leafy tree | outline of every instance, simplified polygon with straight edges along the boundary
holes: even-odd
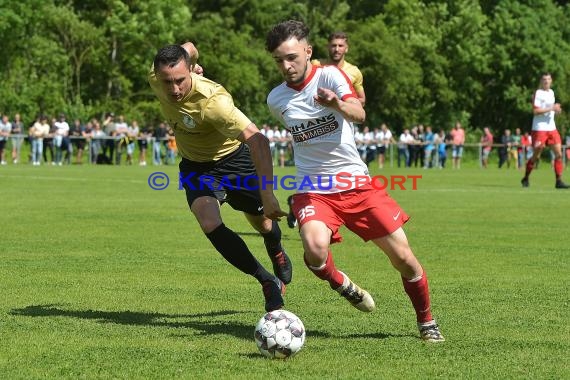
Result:
[[[560,23],[566,18],[563,9],[548,0],[527,1],[523,2],[510,0],[504,0],[495,7],[491,25],[492,54],[491,55],[491,73],[483,78],[486,89],[485,97],[476,105],[473,117],[474,123],[481,126],[488,125],[498,131],[508,128],[529,128],[532,116],[530,105],[532,94],[537,87],[540,74],[545,71],[550,71],[556,79],[555,88],[559,99],[565,99],[569,86],[566,74],[570,49],[568,42],[568,23]]]
[[[257,123],[272,122],[265,103],[268,91],[282,80],[264,46],[265,34],[274,23],[288,19],[301,19],[310,26],[315,58],[326,57],[327,36],[333,31],[344,30],[350,34],[350,48],[347,59],[360,67],[364,74],[368,122],[372,127],[383,121],[398,129],[418,122],[448,129],[456,118],[473,127],[491,126],[498,134],[503,128],[530,127],[530,98],[537,86],[540,72],[552,71],[556,94],[564,109],[569,110],[570,82],[570,7],[561,1],[543,0],[504,1],[440,0],[326,0],[320,1],[294,0],[149,0],[142,2],[127,0],[42,0],[12,1],[0,0],[0,35],[3,51],[0,57],[0,111],[10,114],[20,112],[28,124],[40,112],[51,115],[63,111],[71,117],[90,118],[111,110],[151,124],[161,118],[158,105],[147,83],[146,75],[157,49],[163,45],[191,40],[197,43],[207,76],[224,85],[234,96],[236,104]],[[569,120],[566,110],[556,121],[563,129],[567,127]]]

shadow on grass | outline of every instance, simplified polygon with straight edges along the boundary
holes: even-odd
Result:
[[[406,337],[418,338],[418,336],[410,333],[411,334],[395,334],[378,332],[376,333],[370,333],[356,334],[342,335],[343,338],[350,338],[359,339],[361,338],[378,339],[401,338]]]
[[[242,312],[230,310],[206,313],[188,314],[170,314],[127,311],[74,310],[65,309],[55,303],[46,305],[32,305],[22,308],[12,309],[10,315],[37,317],[64,317],[88,320],[94,320],[100,323],[108,323],[126,325],[192,329],[206,335],[229,335],[239,338],[248,340],[252,339],[254,328],[253,324],[244,324],[232,321],[226,321],[214,320],[218,317],[238,314]],[[332,337],[327,332],[311,331],[311,336],[326,337]],[[183,318],[187,321],[178,321]],[[205,321],[200,319],[209,319]]]
[[[89,320],[94,320],[100,323],[107,323],[127,325],[193,329],[207,335],[216,334],[230,335],[240,338],[250,340],[253,334],[251,326],[234,322],[222,321],[216,321],[215,317],[239,314],[241,312],[230,310],[207,313],[187,314],[170,314],[127,311],[72,310],[61,308],[60,305],[51,304],[49,305],[33,305],[22,308],[14,309],[9,314],[14,315],[36,317],[65,317]],[[198,319],[189,321],[177,321],[181,319]],[[203,318],[213,319],[206,321],[199,320]]]
[[[77,310],[66,309],[56,304],[32,305],[22,308],[12,309],[10,315],[37,317],[64,317],[88,320],[94,320],[100,323],[107,323],[125,325],[161,327],[187,329],[191,329],[205,335],[229,335],[239,338],[249,340],[253,338],[253,324],[245,324],[232,321],[224,321],[216,320],[216,318],[243,313],[238,311],[229,310],[206,313],[186,314],[172,314],[123,311]],[[390,334],[378,332],[379,333],[356,334],[342,335],[341,338],[358,339],[364,338],[385,339],[396,337],[413,336],[411,335],[404,335]],[[328,338],[338,338],[340,336],[321,331],[312,330],[307,334],[311,337]]]
[[[281,228],[282,234],[283,235],[287,237],[287,240],[301,240],[299,236],[298,230],[297,228],[293,229],[285,229]],[[259,236],[261,235],[257,232],[245,231],[233,231],[237,234],[241,236]]]

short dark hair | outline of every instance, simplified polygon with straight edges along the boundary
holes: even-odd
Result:
[[[348,34],[344,32],[340,31],[336,31],[336,32],[331,33],[328,38],[328,42],[330,42],[335,39],[344,39],[348,44]]]
[[[179,63],[182,60],[184,60],[188,69],[192,66],[190,56],[184,48],[179,45],[167,45],[159,50],[155,56],[154,61],[154,71],[158,70],[161,66],[165,66],[172,67]]]
[[[266,51],[271,52],[284,42],[294,37],[298,40],[307,39],[310,31],[308,27],[303,22],[294,20],[289,20],[277,24],[271,29],[267,35],[266,42]]]

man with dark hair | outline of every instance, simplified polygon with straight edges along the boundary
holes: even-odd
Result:
[[[561,137],[556,128],[555,120],[555,115],[561,113],[562,109],[560,103],[556,103],[554,92],[551,88],[552,82],[552,77],[550,73],[545,73],[541,75],[540,86],[542,87],[535,91],[533,98],[533,117],[531,137],[533,148],[533,156],[527,161],[525,175],[521,181],[522,187],[529,187],[529,177],[534,167],[538,162],[545,146],[550,147],[554,156],[555,188],[560,189],[569,189],[570,186],[563,182],[562,177],[563,168],[562,159],[562,150]]]
[[[328,44],[327,46],[329,58],[320,60],[316,59],[312,60],[311,63],[318,66],[333,65],[340,68],[348,76],[355,91],[358,99],[364,108],[366,98],[363,83],[363,75],[357,66],[350,63],[345,60],[345,56],[349,49],[347,32],[338,31],[330,34],[328,38]],[[287,218],[288,226],[293,229],[298,224],[290,206]]]
[[[186,192],[187,201],[203,232],[224,258],[239,270],[254,277],[262,286],[267,312],[284,307],[283,295],[285,291],[285,284],[291,282],[292,266],[281,244],[281,231],[277,222],[286,213],[281,210],[273,191],[272,183],[263,180],[262,187],[257,179],[273,178],[272,161],[268,141],[258,129],[234,104],[231,95],[220,85],[193,72],[195,62],[188,53],[188,45],[169,45],[159,50],[155,57],[153,66],[148,75],[150,84],[160,103],[162,112],[175,135],[177,148],[182,158],[180,165],[180,181]],[[267,271],[255,258],[241,237],[223,224],[219,206],[226,202],[233,208],[244,213],[249,223],[262,235],[268,255],[272,261],[275,275]],[[242,179],[249,179],[248,183],[241,183]]]
[[[364,107],[366,98],[363,83],[363,76],[360,70],[357,66],[350,63],[345,60],[345,55],[349,52],[348,36],[346,32],[338,31],[329,35],[327,48],[329,56],[329,60],[313,60],[312,65],[335,65],[344,71],[348,76],[356,92],[358,99]]]
[[[285,81],[270,92],[267,101],[270,111],[291,132],[295,149],[296,183],[300,185],[292,200],[292,207],[298,221],[306,266],[319,278],[324,280],[353,306],[362,312],[372,312],[375,307],[375,302],[369,293],[354,283],[347,275],[336,268],[329,245],[342,241],[339,228],[343,225],[366,241],[370,240],[385,253],[396,270],[400,273],[404,289],[408,295],[415,311],[421,338],[425,341],[440,342],[444,339],[431,313],[427,275],[412,251],[402,226],[410,218],[387,193],[372,186],[367,167],[358,154],[353,133],[353,123],[364,123],[365,112],[351,84],[341,70],[334,66],[317,67],[311,64],[312,46],[308,42],[309,29],[304,23],[297,21],[286,21],[275,25],[267,35],[266,47]],[[317,189],[311,186],[303,186],[308,182],[319,185]],[[366,184],[360,181],[368,178]]]

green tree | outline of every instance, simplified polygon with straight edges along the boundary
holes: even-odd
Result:
[[[523,2],[510,0],[506,0],[499,3],[494,9],[491,25],[491,37],[492,45],[490,73],[482,79],[486,89],[485,95],[477,105],[473,115],[474,124],[482,126],[489,125],[497,132],[507,128],[529,128],[532,119],[531,98],[538,85],[540,74],[545,71],[551,72],[555,79],[555,90],[559,99],[566,99],[569,87],[567,75],[570,54],[568,18],[568,9],[564,10],[549,0],[531,0]]]

